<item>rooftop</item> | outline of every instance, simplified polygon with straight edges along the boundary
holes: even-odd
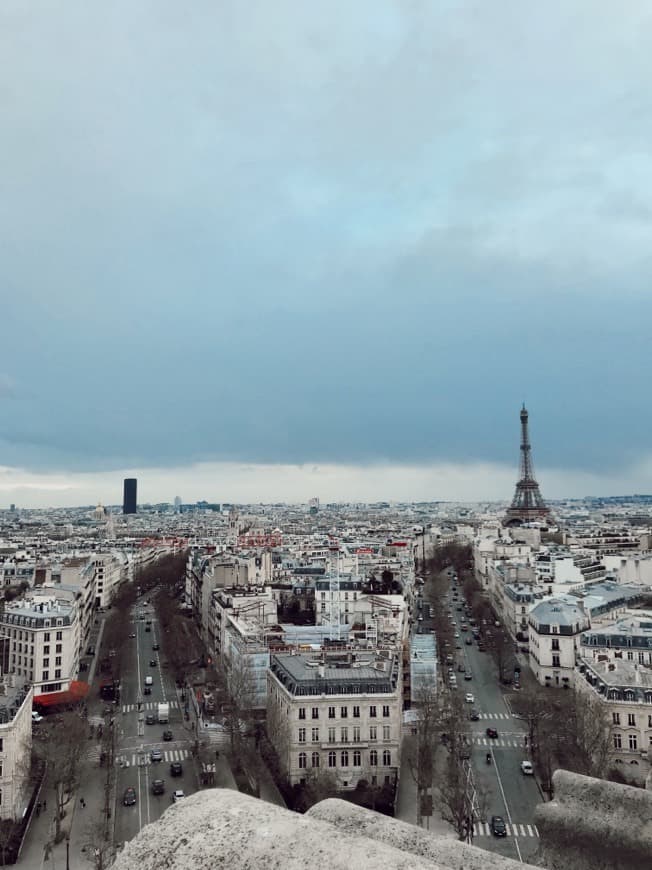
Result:
[[[392,693],[396,688],[398,676],[397,658],[394,652],[387,652],[383,655],[377,652],[358,651],[354,652],[342,651],[321,656],[310,654],[277,654],[272,656],[270,666],[272,672],[292,695],[372,694],[385,693]]]

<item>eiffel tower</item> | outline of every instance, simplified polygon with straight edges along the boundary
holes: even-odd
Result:
[[[534,477],[528,431],[528,413],[524,404],[520,413],[521,426],[520,465],[520,478],[517,483],[513,500],[503,520],[503,526],[517,526],[533,520],[549,519],[552,513],[541,496],[538,483]]]

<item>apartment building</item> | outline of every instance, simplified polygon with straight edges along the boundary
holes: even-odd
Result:
[[[605,715],[605,727],[609,732],[613,748],[612,758],[626,777],[642,783],[650,771],[649,754],[652,749],[652,669],[629,660],[592,660],[582,657],[579,662],[576,686],[578,690],[599,701]]]
[[[32,709],[33,689],[25,679],[12,674],[4,674],[0,679],[0,819],[9,819],[19,821],[27,807],[30,795],[30,764],[32,744]]]
[[[325,770],[335,777],[340,789],[354,789],[361,780],[380,786],[396,782],[400,760],[402,694],[400,654],[392,650],[310,654],[272,654],[268,672],[267,717],[270,738],[275,745],[283,769],[291,784],[301,783],[310,774]]]
[[[11,672],[33,684],[36,703],[41,696],[70,690],[78,670],[80,641],[80,623],[76,590],[49,586],[35,588],[20,599],[7,603],[0,617],[0,624],[3,634],[8,637],[10,645],[9,666]]]
[[[580,645],[580,654],[586,661],[629,661],[652,668],[652,611],[629,611],[622,617],[610,623],[594,627],[582,634]]]
[[[572,685],[574,681],[576,659],[580,648],[581,633],[590,628],[589,616],[579,601],[573,601],[568,598],[548,598],[538,603],[530,610],[528,622],[529,648],[529,662],[534,675],[541,684],[555,686]]]

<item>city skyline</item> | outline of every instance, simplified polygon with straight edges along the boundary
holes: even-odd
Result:
[[[523,400],[530,410],[537,476],[547,498],[652,490],[651,411],[646,402],[647,373],[640,361],[652,316],[647,280],[652,219],[649,95],[645,86],[652,69],[645,43],[647,7],[638,1],[621,10],[598,0],[574,0],[539,8],[461,2],[451,9],[394,2],[223,6],[200,1],[186,17],[168,0],[137,7],[122,0],[82,15],[77,5],[5,3],[0,11],[0,46],[6,70],[0,210],[3,355],[0,361],[0,499],[18,504],[55,498],[105,499],[123,476],[137,476],[152,493],[246,501],[259,480],[260,500],[305,500],[316,492],[336,500],[427,498],[509,500],[518,466],[517,410]]]

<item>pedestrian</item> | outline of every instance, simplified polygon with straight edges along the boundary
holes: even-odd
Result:
[[[37,802],[36,807],[36,812],[37,818],[40,814],[41,806],[41,802]]]
[[[80,804],[81,808],[85,808],[86,805],[83,797],[80,797]]]
[[[47,802],[45,798],[43,801],[43,810],[46,811],[47,807]]]

